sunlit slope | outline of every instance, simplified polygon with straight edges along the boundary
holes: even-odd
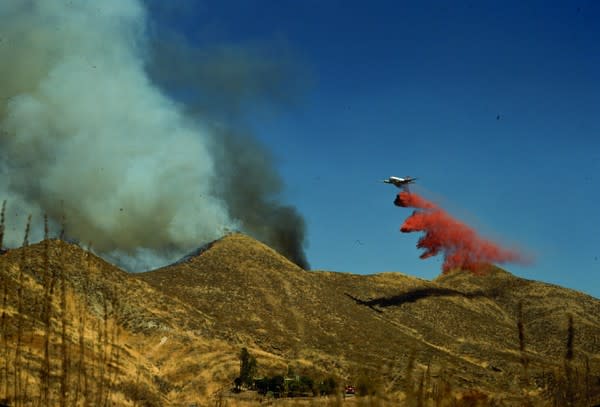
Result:
[[[0,350],[0,381],[8,380],[8,386],[0,388],[1,398],[15,399],[15,375],[19,372],[21,386],[17,386],[18,400],[37,403],[43,393],[42,377],[48,377],[48,394],[42,405],[58,405],[62,391],[60,383],[65,376],[67,404],[102,405],[106,399],[119,406],[133,405],[147,399],[147,405],[177,405],[204,399],[236,374],[238,348],[221,341],[205,339],[212,323],[208,316],[173,297],[168,296],[76,245],[57,240],[48,240],[28,247],[11,250],[0,257],[0,296],[2,317]],[[44,371],[46,342],[49,350],[47,374]],[[204,367],[198,372],[199,362]]]
[[[349,378],[367,374],[393,380],[405,375],[410,355],[414,354],[418,368],[444,373],[454,385],[462,387],[480,387],[488,390],[511,392],[515,379],[523,370],[519,341],[517,304],[528,295],[526,282],[498,269],[492,268],[489,275],[446,277],[431,282],[396,273],[367,276],[336,272],[308,271],[300,269],[266,246],[244,235],[234,234],[217,241],[203,252],[181,263],[138,275],[142,280],[211,317],[215,337],[224,337],[242,344],[252,344],[291,360],[308,360],[325,369]],[[553,302],[538,301],[535,312],[545,314],[554,328],[547,330],[533,322],[525,324],[526,351],[530,352],[531,365],[543,370],[561,364],[556,357],[564,347],[567,331],[566,313],[600,306],[597,300],[566,289],[552,288],[564,292],[561,310],[557,310]],[[588,313],[585,332],[576,342],[577,350],[590,357],[598,353],[593,343],[585,341],[594,331],[600,335],[597,313]],[[523,305],[524,319],[532,311],[526,301]],[[495,284],[499,274],[507,282],[503,285]],[[538,282],[539,293],[551,286]],[[548,333],[553,335],[552,346],[546,346]],[[577,326],[585,321],[576,319]]]
[[[520,312],[523,325],[526,350],[533,355],[548,357],[554,360],[560,360],[566,357],[569,317],[573,320],[573,347],[580,358],[588,358],[593,361],[600,362],[600,301],[586,294],[551,284],[520,278],[493,266],[485,276],[479,276],[457,272],[439,276],[435,282],[447,287],[465,292],[479,291],[487,293],[487,297],[508,316],[514,320]]]
[[[356,383],[366,377],[389,395],[406,390],[407,379],[418,385],[421,376],[429,388],[478,389],[504,399],[510,405],[519,405],[524,381],[539,394],[550,382],[553,372],[560,372],[568,362],[576,374],[590,378],[581,382],[595,391],[600,373],[600,300],[553,285],[521,279],[493,266],[482,276],[455,271],[429,282],[399,273],[384,273],[368,276],[337,272],[303,270],[260,242],[241,234],[232,234],[210,244],[176,264],[143,274],[129,274],[73,244],[51,240],[0,255],[4,322],[0,353],[0,374],[8,354],[9,378],[13,376],[19,332],[17,327],[21,324],[21,364],[27,392],[35,400],[40,396],[46,325],[44,314],[47,292],[51,293],[50,343],[51,399],[58,402],[63,355],[63,329],[69,357],[67,378],[71,400],[97,402],[100,391],[117,405],[133,405],[133,399],[142,393],[153,398],[159,405],[182,405],[209,400],[218,391],[229,388],[239,369],[237,354],[245,346],[258,358],[259,374],[284,374],[290,368],[318,379],[334,374],[341,383]],[[90,386],[84,391],[81,370],[86,374]],[[62,281],[66,284],[64,305],[62,298]],[[80,365],[82,342],[84,346],[82,369]],[[523,341],[519,341],[519,320]]]

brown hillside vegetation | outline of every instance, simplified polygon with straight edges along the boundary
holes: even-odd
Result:
[[[215,352],[227,355],[235,363],[237,349],[224,342],[207,340],[212,322],[207,315],[157,291],[138,279],[75,245],[56,240],[47,240],[38,244],[10,251],[0,257],[1,288],[3,300],[0,346],[0,399],[11,401],[16,405],[77,405],[88,406],[111,405],[170,405],[179,399],[171,399],[171,394],[186,390],[194,400],[209,395],[214,384],[229,380],[228,375],[218,376],[221,361],[209,359]],[[44,322],[44,301],[47,286],[51,300],[49,330]],[[17,313],[19,277],[23,270],[22,313]],[[218,366],[207,373],[197,371],[203,360]],[[44,368],[46,334],[49,338],[48,368]],[[61,303],[60,290],[64,275],[66,303]],[[176,357],[177,372],[170,372],[168,365]],[[66,327],[64,346],[61,333],[63,313]],[[21,328],[20,353],[17,357],[19,324]],[[66,396],[62,398],[63,377]],[[50,388],[44,392],[45,381]]]
[[[0,395],[15,405],[39,405],[41,400],[48,400],[47,405],[218,405],[243,403],[226,392],[239,372],[238,351],[245,346],[258,360],[258,375],[286,374],[290,369],[318,380],[333,375],[340,384],[363,385],[377,395],[380,405],[442,405],[450,399],[454,405],[502,405],[588,405],[600,402],[600,301],[589,296],[548,284],[521,279],[492,266],[484,277],[455,272],[430,282],[393,272],[367,276],[346,273],[302,270],[262,243],[237,233],[217,241],[180,262],[148,273],[128,274],[78,247],[55,239],[0,255],[1,288],[3,295],[0,353]],[[45,298],[50,298],[52,307],[45,307]]]
[[[551,285],[521,279],[492,266],[486,276],[457,273],[442,277],[435,281],[427,281],[396,273],[389,273],[367,276],[335,272],[307,271],[300,269],[269,248],[244,235],[235,234],[218,241],[201,254],[186,261],[137,276],[156,288],[209,315],[215,322],[215,334],[279,355],[285,359],[324,372],[334,372],[348,382],[355,382],[365,376],[392,394],[403,390],[411,357],[418,374],[428,372],[431,376],[447,380],[452,388],[474,389],[508,398],[521,395],[521,379],[530,382],[531,391],[542,393],[557,370],[563,367],[568,331],[568,315],[572,315],[576,332],[574,345],[579,362],[586,361],[596,378],[600,364],[600,301],[584,294]],[[518,327],[519,303],[521,307],[525,349],[521,353]],[[527,359],[527,373],[523,369],[522,357]]]

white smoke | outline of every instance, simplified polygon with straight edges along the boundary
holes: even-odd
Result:
[[[167,97],[149,78],[144,67],[147,52],[145,8],[138,0],[1,0],[0,10],[0,200],[7,199],[7,229],[23,230],[26,214],[32,213],[39,226],[44,212],[56,223],[66,214],[68,235],[84,243],[91,242],[97,252],[117,259],[131,268],[152,266],[169,260],[223,234],[223,230],[239,228],[240,222],[231,218],[227,203],[215,193],[216,164],[210,150],[213,136],[210,129],[186,118],[183,107]],[[9,244],[16,245],[23,236],[7,232]],[[33,239],[40,237],[42,228],[38,227]]]

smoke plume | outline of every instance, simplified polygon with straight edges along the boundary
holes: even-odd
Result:
[[[148,11],[140,0],[105,0],[101,2],[82,0],[3,0],[0,5],[0,198],[8,200],[6,224],[22,230],[27,213],[40,220],[46,212],[55,225],[66,215],[68,236],[83,243],[91,242],[98,253],[132,270],[154,267],[171,261],[207,242],[219,238],[229,230],[241,230],[267,243],[301,266],[307,267],[304,251],[304,221],[294,208],[278,203],[282,183],[266,150],[250,137],[222,121],[231,117],[205,99],[201,112],[185,97],[172,97],[167,88],[170,84],[159,74],[168,68],[163,60],[158,68],[159,53],[150,35]],[[248,101],[262,88],[248,85],[257,83],[274,93],[279,84],[267,81],[271,67],[267,59],[258,69],[243,71],[243,61],[252,58],[242,53],[232,74],[219,68],[230,62],[219,52],[202,53],[203,65],[191,66],[188,75],[200,78],[188,88],[216,83],[211,76],[226,84],[233,74]],[[203,95],[215,95],[216,105],[226,105],[228,100],[236,99],[235,112],[239,111],[239,93],[229,88],[221,95],[218,87],[208,89]],[[10,244],[17,245],[19,237],[15,233],[5,235]],[[33,233],[33,238],[42,238],[39,230]],[[185,88],[185,82],[176,84]]]
[[[487,264],[494,263],[516,262],[521,263],[525,261],[523,255],[516,251],[502,248],[495,243],[480,237],[475,231],[465,224],[455,219],[436,205],[414,193],[403,191],[397,195],[394,205],[405,207],[409,207],[417,209],[406,219],[401,228],[401,232],[405,233],[416,232],[422,232],[426,234],[417,242],[417,247],[426,250],[419,256],[422,260],[442,253],[445,259],[441,270],[445,273],[457,269],[470,271],[476,273],[482,272]]]

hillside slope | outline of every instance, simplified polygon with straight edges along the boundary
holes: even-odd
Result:
[[[76,245],[57,240],[47,240],[34,245],[9,251],[0,256],[0,294],[1,298],[0,351],[0,399],[33,405],[56,405],[60,403],[88,405],[133,405],[141,403],[152,406],[175,405],[204,399],[235,374],[238,348],[222,341],[206,339],[212,322],[210,317],[182,302],[159,291]],[[199,364],[206,367],[199,372]]]
[[[596,375],[599,365],[600,301],[580,293],[542,283],[526,281],[494,267],[484,276],[474,276],[462,273],[441,277],[434,281],[426,281],[394,272],[367,276],[344,273],[302,270],[269,248],[246,236],[235,234],[219,240],[202,253],[183,262],[136,276],[161,291],[210,316],[214,323],[214,335],[235,338],[240,344],[262,348],[291,361],[306,361],[322,371],[334,372],[352,382],[365,375],[389,384],[388,391],[400,390],[412,355],[419,370],[447,378],[452,386],[501,393],[508,397],[521,391],[518,384],[521,376],[529,376],[538,387],[547,384],[547,372],[561,367],[566,350],[568,315],[572,315],[576,332],[574,345],[580,361],[586,359]],[[518,326],[521,303],[525,350],[521,353]],[[529,372],[523,373],[522,355],[527,356]]]
[[[284,374],[290,369],[318,380],[334,375],[340,383],[367,383],[394,403],[399,397],[419,391],[432,395],[477,391],[509,405],[522,405],[524,391],[535,399],[581,400],[582,406],[600,402],[600,301],[584,294],[548,284],[521,279],[493,266],[482,277],[456,271],[430,282],[395,272],[364,276],[338,272],[304,271],[264,244],[238,233],[213,242],[171,266],[140,274],[127,273],[75,245],[51,239],[0,255],[0,384],[0,397],[14,402],[16,393],[25,405],[56,404],[63,398],[67,404],[92,405],[213,405],[239,372],[238,351],[245,346],[258,359],[259,375]]]

